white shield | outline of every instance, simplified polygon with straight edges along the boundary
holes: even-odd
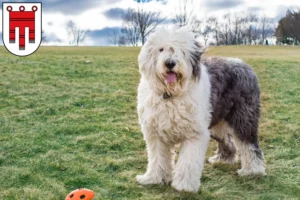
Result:
[[[2,37],[4,45],[8,51],[15,55],[20,56],[26,56],[31,54],[35,52],[39,47],[41,43],[42,33],[42,3],[3,3],[2,6]]]

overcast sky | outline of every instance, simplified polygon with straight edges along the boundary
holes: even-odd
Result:
[[[42,2],[43,10],[43,29],[51,45],[68,45],[68,38],[66,30],[66,25],[67,21],[72,20],[80,27],[84,29],[89,29],[90,31],[85,41],[85,45],[107,45],[106,36],[114,30],[118,30],[122,27],[121,13],[130,7],[135,8],[142,5],[134,0],[44,0],[40,1],[36,0],[30,0],[29,2]],[[300,0],[194,0],[195,4],[193,8],[195,14],[202,19],[208,18],[210,16],[215,16],[219,17],[228,12],[256,12],[260,15],[266,15],[267,17],[279,19],[285,15],[287,9],[290,8],[300,7]],[[167,22],[173,18],[178,0],[154,0],[151,2],[144,4],[144,8],[156,11],[161,11],[166,18],[167,16]],[[2,41],[2,20],[0,20],[0,36]],[[2,7],[1,5],[0,15],[2,19]],[[171,24],[165,23],[164,26],[172,26]],[[15,0],[14,2],[26,2]],[[1,4],[4,0],[0,0]],[[5,2],[10,2],[6,0]]]

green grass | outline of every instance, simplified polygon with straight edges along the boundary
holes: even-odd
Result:
[[[206,54],[240,57],[253,66],[259,77],[262,93],[262,115],[260,123],[260,139],[267,163],[267,176],[262,178],[242,178],[237,176],[236,171],[240,165],[211,165],[206,163],[201,180],[202,184],[198,194],[180,193],[168,186],[139,186],[135,180],[135,176],[144,172],[147,164],[145,144],[137,122],[136,105],[136,91],[139,80],[137,61],[138,48],[62,47],[41,47],[34,55],[22,58],[11,55],[1,46],[0,51],[0,200],[23,199],[56,200],[63,199],[71,191],[80,187],[90,188],[96,192],[96,199],[267,199],[300,199],[300,48],[292,47],[252,47],[238,46],[236,47],[216,47],[209,50]],[[206,157],[211,156],[217,145],[212,140]]]

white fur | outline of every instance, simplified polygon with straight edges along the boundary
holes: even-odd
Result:
[[[242,64],[244,61],[238,58],[227,58],[228,61],[237,63],[238,64]]]
[[[250,144],[248,144],[244,143],[235,137],[233,137],[236,145],[240,154],[240,156],[242,168],[237,171],[238,175],[241,176],[258,175],[262,175],[260,176],[266,175],[264,159],[262,159],[256,156],[255,151],[257,149]],[[263,153],[262,156],[263,158]]]
[[[201,76],[199,80],[196,80],[193,75],[190,57],[193,56],[190,52],[197,48],[194,43],[194,36],[189,32],[182,29],[178,31],[169,32],[166,30],[160,30],[148,39],[139,56],[139,65],[141,76],[140,83],[138,89],[138,106],[139,122],[147,145],[148,161],[147,173],[137,176],[137,180],[141,184],[166,183],[173,181],[172,185],[176,190],[183,191],[197,192],[200,184],[200,178],[204,163],[205,155],[210,136],[208,129],[210,122],[211,115],[210,94],[211,87],[208,75],[205,66],[201,66]],[[168,84],[165,78],[166,72],[165,62],[169,57],[177,61],[174,70],[180,76],[174,84]],[[181,142],[181,151],[174,170],[174,145]],[[164,91],[172,96],[168,99],[163,99]],[[159,51],[163,48],[162,52]]]

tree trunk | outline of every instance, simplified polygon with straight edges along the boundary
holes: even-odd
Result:
[[[142,35],[141,37],[142,39],[142,45],[144,45],[145,41],[145,36]]]

